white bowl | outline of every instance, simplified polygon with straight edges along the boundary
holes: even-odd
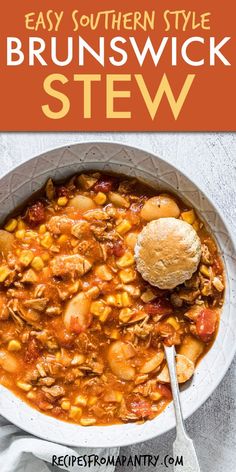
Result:
[[[137,177],[159,188],[163,187],[178,193],[198,210],[201,216],[209,226],[217,241],[225,263],[227,283],[226,293],[219,331],[215,342],[212,348],[197,367],[194,379],[190,386],[182,391],[181,396],[184,418],[189,417],[213,392],[224,376],[233,358],[236,348],[236,318],[235,295],[236,291],[235,268],[235,251],[233,243],[223,217],[209,200],[195,184],[174,167],[157,157],[147,152],[124,145],[109,143],[87,143],[65,147],[47,152],[30,160],[17,168],[1,179],[0,186],[0,221],[4,217],[34,192],[42,187],[48,177],[62,179],[74,173],[84,171],[88,169],[98,169],[118,172]],[[4,387],[0,386],[0,413],[10,421],[26,431],[48,440],[72,446],[105,447],[123,446],[147,440],[160,435],[166,432],[175,426],[173,407],[171,403],[162,414],[152,420],[140,425],[134,424],[128,424],[102,427],[96,426],[86,428],[81,426],[64,422],[48,416],[33,409]]]

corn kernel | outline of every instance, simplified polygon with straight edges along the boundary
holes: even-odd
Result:
[[[209,296],[211,293],[211,285],[209,280],[208,282],[204,284],[203,288],[201,290],[201,294],[204,296]]]
[[[106,304],[103,300],[98,300],[93,302],[92,302],[90,310],[92,314],[99,317],[99,319],[101,322],[105,322],[109,315],[112,309],[108,306]]]
[[[114,295],[110,295],[106,296],[106,302],[107,304],[112,306],[116,306],[116,296]]]
[[[98,316],[100,316],[103,312],[106,306],[105,302],[102,300],[98,300],[91,303],[90,311],[93,315]]]
[[[47,230],[46,225],[45,224],[41,224],[39,227],[39,234],[45,234]]]
[[[18,221],[17,228],[19,230],[21,230],[26,229],[26,225],[23,220],[19,219]]]
[[[62,409],[68,411],[66,410],[70,410],[71,404],[69,400],[63,400],[60,406],[61,406]]]
[[[222,292],[224,289],[224,285],[220,279],[219,277],[214,277],[213,279],[213,283],[212,281],[214,287],[215,287],[217,291]]]
[[[41,256],[44,262],[46,262],[50,259],[50,255],[49,254],[45,252],[45,254],[44,252]]]
[[[50,248],[50,252],[51,251],[55,253],[59,253],[60,251],[59,247],[57,245],[53,244]]]
[[[84,417],[80,419],[80,424],[83,426],[90,426],[95,424],[96,423],[96,419],[94,418],[86,418]]]
[[[106,304],[103,300],[98,300],[93,302],[92,302],[90,310],[92,314],[99,317],[100,321],[105,321],[109,315],[111,311],[111,308],[108,306]]]
[[[68,236],[66,234],[62,234],[58,239],[59,244],[63,244],[67,242],[68,240]]]
[[[4,227],[5,230],[9,232],[11,232],[15,231],[15,230],[17,226],[17,220],[15,218],[11,218],[6,224]]]
[[[149,394],[151,400],[154,401],[159,401],[162,397],[162,395],[158,392],[151,392],[150,395]]]
[[[127,235],[126,234],[125,241],[127,246],[132,250],[134,250],[136,243],[137,243],[138,233],[134,232],[132,232]]]
[[[33,239],[37,239],[38,235],[38,233],[32,230],[26,230],[25,237],[28,238]]]
[[[87,404],[88,406],[92,406],[96,404],[98,399],[98,397],[96,396],[92,396],[90,397],[89,398]]]
[[[147,303],[155,299],[156,298],[156,294],[150,289],[147,289],[146,292],[143,293],[140,298],[141,298],[141,300],[145,303]]]
[[[57,361],[60,361],[61,359],[61,352],[59,351],[57,351],[55,356]]]
[[[111,308],[107,306],[106,306],[104,310],[103,309],[103,313],[99,316],[99,320],[102,322],[105,322],[107,319],[111,311]]]
[[[127,253],[120,257],[116,262],[117,266],[122,269],[130,266],[134,264],[134,257],[132,253],[128,252]]]
[[[41,257],[39,256],[37,256],[32,260],[31,265],[35,270],[40,271],[43,269],[44,265],[44,263]]]
[[[59,197],[57,201],[57,203],[58,205],[63,207],[67,205],[68,201],[68,198],[64,196],[63,197]]]
[[[180,326],[176,319],[174,317],[170,317],[167,319],[167,323],[171,325],[176,330],[178,330]]]
[[[19,260],[24,266],[28,266],[32,261],[34,257],[34,255],[32,251],[28,250],[23,250],[20,255]]]
[[[87,296],[92,299],[96,299],[100,293],[100,291],[98,287],[94,286],[92,287],[86,291]]]
[[[15,233],[15,237],[20,240],[20,239],[24,239],[25,235],[25,230],[23,229],[19,230],[18,229]]]
[[[24,382],[18,381],[17,384],[18,387],[23,390],[29,392],[27,391],[31,390],[32,386],[31,384]]]
[[[41,241],[41,245],[45,248],[48,249],[52,246],[53,242],[52,236],[51,236],[49,232],[46,232],[43,237]]]
[[[133,314],[135,312],[129,308],[124,308],[120,311],[119,316],[119,320],[124,323],[128,322]]]
[[[120,235],[122,235],[126,233],[130,230],[132,226],[130,222],[129,221],[124,219],[122,222],[117,225],[116,230]]]
[[[4,265],[2,266],[0,266],[0,282],[4,282],[10,273],[11,272],[9,268],[7,267],[9,266]]]
[[[108,267],[104,264],[103,265],[99,265],[95,270],[95,274],[102,280],[104,281],[108,281],[112,280],[113,276],[111,272]]]
[[[75,354],[75,355],[72,360],[71,363],[71,365],[80,365],[84,363],[85,361],[85,356],[82,354]]]
[[[107,199],[106,195],[102,192],[98,192],[96,196],[94,198],[95,203],[99,205],[103,205],[105,203]]]
[[[82,408],[75,406],[71,406],[70,410],[69,417],[75,419],[79,419],[81,417],[82,413]]]
[[[120,391],[114,390],[110,390],[105,396],[105,401],[114,403],[115,402],[120,403],[122,401],[123,397],[122,393]]]
[[[182,213],[181,214],[182,219],[186,222],[192,225],[196,219],[196,216],[194,210],[188,210],[190,211],[186,211]]]
[[[120,334],[118,329],[113,329],[110,334],[109,337],[113,339],[118,339],[120,338]]]
[[[74,405],[79,405],[85,407],[87,404],[87,399],[86,397],[82,395],[78,395],[75,399],[74,403],[76,404]]]
[[[211,274],[211,270],[206,266],[207,265],[201,264],[200,268],[200,272],[207,277],[210,278]]]
[[[120,403],[122,401],[123,397],[122,393],[119,391],[115,391],[115,398],[117,403]]]
[[[123,292],[121,295],[122,305],[124,307],[129,307],[131,304],[131,300],[129,294],[127,292]]]
[[[29,391],[26,396],[27,396],[28,399],[32,400],[36,398],[36,392],[32,391]]]
[[[11,351],[19,351],[21,348],[22,347],[20,342],[17,340],[11,340],[10,342],[9,340],[8,346],[8,350]]]
[[[124,283],[128,283],[134,281],[136,277],[135,271],[133,269],[127,268],[125,269],[124,269],[119,272],[119,276],[122,282]]]
[[[111,306],[120,307],[124,306],[122,300],[122,294],[120,293],[115,294],[117,295],[108,295],[106,298],[106,303]]]

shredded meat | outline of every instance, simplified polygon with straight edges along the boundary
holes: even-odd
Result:
[[[81,256],[77,254],[73,255],[57,256],[51,261],[51,266],[52,272],[54,276],[62,276],[72,274],[77,274],[78,276],[82,276],[88,272],[91,269],[92,265],[88,260]]]
[[[63,387],[56,385],[55,385],[51,387],[47,387],[43,386],[42,389],[42,391],[52,396],[53,397],[60,397],[64,395],[65,395],[65,389]]]
[[[47,224],[47,228],[51,233],[55,235],[59,235],[63,233],[69,233],[74,223],[75,222],[71,219],[65,216],[54,216],[52,217],[51,217]]]

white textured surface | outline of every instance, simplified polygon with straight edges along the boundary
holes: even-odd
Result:
[[[215,202],[225,215],[234,232],[236,228],[236,200],[235,196],[236,176],[236,135],[232,134],[106,134],[51,134],[0,134],[1,167],[0,173],[4,173],[23,161],[48,149],[75,142],[96,140],[119,141],[144,148],[159,155],[174,164],[182,170],[200,186]],[[235,397],[236,393],[235,372],[235,362],[218,389],[201,409],[196,412],[186,423],[191,436],[195,439],[196,446],[198,450],[203,472],[221,472],[225,470],[229,472],[234,472],[236,464],[236,418]],[[165,435],[158,439],[122,450],[122,454],[163,454],[171,451],[171,444],[174,436],[173,432]],[[134,469],[141,472],[141,468]],[[148,471],[153,471],[149,466]],[[158,470],[162,470],[161,466]]]

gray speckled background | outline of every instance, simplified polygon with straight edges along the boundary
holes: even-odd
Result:
[[[0,153],[1,157],[0,176],[26,160],[49,149],[72,143],[83,141],[116,141],[142,147],[162,157],[183,171],[211,197],[224,214],[232,231],[236,234],[236,134],[210,133],[132,133],[128,134],[120,133],[93,133],[89,134],[81,133],[2,133],[0,137]],[[234,361],[225,377],[215,392],[201,408],[188,420],[186,425],[190,435],[195,441],[202,472],[236,472],[236,361]],[[125,455],[144,454],[157,454],[164,455],[171,452],[171,447],[174,437],[173,431],[157,439],[121,449],[121,454]],[[151,472],[155,469],[151,467],[125,467],[126,472]],[[167,468],[159,466],[157,470],[163,472]],[[121,467],[117,467],[117,472],[125,469]]]

